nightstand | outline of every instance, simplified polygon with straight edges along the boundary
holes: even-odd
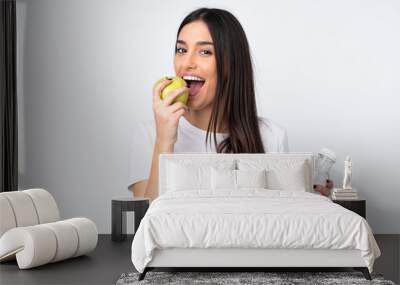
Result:
[[[141,197],[112,197],[112,220],[111,218],[112,225],[112,233],[111,235],[112,241],[121,241],[125,240],[127,236],[126,232],[127,228],[126,219],[126,211],[133,211],[135,216],[134,218],[135,234],[140,223],[146,212],[149,206],[149,199]]]
[[[334,200],[332,199],[333,202],[338,204],[345,208],[354,212],[366,219],[366,201],[365,199],[347,200]]]

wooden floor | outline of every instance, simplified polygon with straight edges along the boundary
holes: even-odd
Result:
[[[86,256],[83,256],[27,270],[19,270],[15,261],[0,264],[0,285],[13,284],[115,284],[121,274],[125,272],[135,271],[130,258],[132,235],[125,241],[120,243],[112,242],[109,235],[100,235],[96,250]],[[400,235],[377,235],[375,236],[383,255],[377,259],[374,268],[374,272],[380,273],[384,274],[385,278],[393,281],[399,284],[400,274]]]

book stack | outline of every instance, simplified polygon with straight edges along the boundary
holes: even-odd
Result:
[[[348,189],[334,188],[332,194],[332,199],[335,200],[355,200],[359,199],[357,191],[354,189]]]

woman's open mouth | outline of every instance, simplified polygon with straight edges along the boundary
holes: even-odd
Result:
[[[184,78],[187,84],[187,86],[189,89],[189,96],[192,97],[197,95],[198,94],[205,83],[205,80],[197,80],[199,79],[194,80],[190,79],[186,79]]]

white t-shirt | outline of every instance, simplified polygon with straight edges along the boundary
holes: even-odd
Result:
[[[153,151],[156,135],[156,127],[154,121],[143,121],[137,123],[134,127],[132,135],[133,136],[130,153],[130,165],[128,181],[128,187],[133,184],[139,181],[148,179],[150,175]],[[207,144],[205,143],[206,131],[194,126],[182,116],[179,121],[177,132],[177,141],[174,146],[174,153],[195,152],[203,153],[206,152],[216,153],[214,144],[213,133],[210,133]],[[259,121],[259,128],[264,148],[266,152],[288,152],[288,142],[286,130],[281,126],[269,119],[262,117],[258,117]],[[217,144],[228,136],[224,133],[216,133]]]

